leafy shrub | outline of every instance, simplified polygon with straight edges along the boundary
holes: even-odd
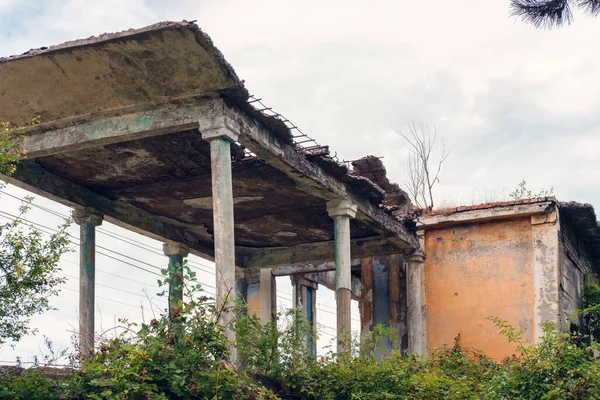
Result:
[[[298,394],[305,399],[458,399],[479,398],[480,384],[495,364],[481,353],[461,347],[457,340],[454,346],[443,346],[434,351],[430,358],[425,361],[411,355],[404,357],[399,353],[393,352],[378,359],[371,357],[367,351],[356,357],[339,356],[333,353],[321,358],[318,363],[313,364],[309,378],[299,386]]]
[[[44,376],[35,368],[30,368],[21,375],[16,367],[13,370],[0,374],[0,399],[23,400],[40,400],[57,399],[63,391],[63,386],[68,383],[66,379],[60,379],[51,380]]]
[[[237,334],[237,345],[240,362],[249,373],[277,381],[280,390],[292,389],[297,387],[299,381],[306,377],[314,360],[309,354],[305,341],[312,330],[300,311],[291,309],[284,313],[278,313],[276,321],[263,325],[258,318],[246,312],[245,307],[241,305],[243,312],[239,314],[235,327]]]
[[[516,354],[500,362],[493,361],[480,352],[461,346],[459,335],[452,346],[441,346],[433,352],[427,360],[411,355],[404,356],[397,352],[373,357],[389,330],[378,326],[370,343],[353,341],[351,355],[340,355],[331,351],[319,358],[309,357],[304,341],[309,328],[299,312],[292,311],[280,316],[280,323],[262,324],[257,318],[247,315],[243,306],[238,307],[237,323],[239,367],[229,362],[231,345],[223,333],[223,327],[216,322],[218,313],[213,301],[202,295],[200,286],[193,283],[195,274],[185,267],[186,294],[191,300],[183,304],[170,315],[164,315],[138,327],[123,320],[122,334],[101,343],[98,351],[88,356],[72,378],[48,380],[33,369],[20,376],[0,375],[0,399],[142,399],[302,399],[307,400],[414,399],[600,399],[600,363],[593,357],[598,345],[594,342],[591,347],[581,346],[568,334],[560,333],[551,323],[544,326],[544,335],[537,347],[526,347],[521,340],[521,333],[501,319],[489,318],[508,340],[518,344]],[[167,275],[173,272],[170,265]],[[166,278],[161,284],[170,283]]]
[[[596,339],[600,338],[600,286],[589,280],[584,281],[583,293],[582,310],[580,311],[581,319],[583,323],[582,330],[582,334],[590,336],[591,339]]]
[[[267,398],[271,395],[229,362],[231,344],[223,333],[224,328],[217,322],[218,311],[211,300],[202,295],[200,284],[193,284],[196,274],[185,266],[184,282],[191,282],[185,286],[186,297],[190,300],[174,310],[172,315],[163,315],[157,319],[152,319],[149,324],[142,324],[141,329],[135,331],[136,325],[125,321],[124,332],[115,338],[102,344],[99,350],[84,361],[81,369],[72,382],[70,391],[87,399],[188,399],[252,399]],[[163,285],[170,283],[168,278],[159,283]],[[178,267],[171,264],[170,269]],[[168,274],[174,271],[164,271]]]
[[[29,324],[31,316],[52,309],[49,299],[59,293],[59,286],[65,280],[57,275],[60,270],[58,263],[61,255],[68,251],[69,240],[66,230],[71,222],[67,220],[59,229],[58,232],[45,239],[42,232],[25,224],[23,218],[27,214],[32,198],[27,198],[19,210],[19,214],[15,219],[0,223],[0,346],[11,341],[17,341],[25,335],[33,332]],[[2,180],[15,172],[17,163],[25,157],[25,152],[21,149],[22,141],[22,129],[14,127],[5,122],[0,122],[0,190],[5,186]],[[36,118],[28,126],[40,123]]]
[[[569,334],[559,332],[554,325],[549,323],[544,326],[544,335],[537,347],[523,348],[520,354],[508,358],[501,363],[498,370],[484,386],[486,398],[495,399],[600,399],[600,363],[594,359],[594,353],[592,347],[579,347],[571,338]]]

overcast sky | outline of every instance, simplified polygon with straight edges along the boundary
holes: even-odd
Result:
[[[367,154],[382,156],[392,181],[403,182],[406,148],[394,128],[403,130],[409,122],[422,120],[436,125],[439,136],[443,138],[450,155],[443,169],[437,195],[439,204],[462,204],[501,199],[524,178],[533,190],[553,187],[559,199],[588,202],[600,208],[600,136],[598,132],[600,124],[600,61],[600,21],[577,14],[574,25],[551,31],[539,30],[508,17],[509,0],[401,1],[280,1],[216,1],[98,0],[44,1],[0,0],[0,56],[22,53],[29,49],[107,32],[141,27],[162,20],[194,20],[209,34],[250,90],[323,144],[328,144],[342,159],[355,159]],[[125,246],[121,251],[135,255],[135,250]]]

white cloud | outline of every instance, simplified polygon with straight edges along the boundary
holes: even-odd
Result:
[[[599,19],[578,17],[574,25],[551,31],[538,30],[508,17],[508,0],[408,1],[298,1],[260,0],[186,1],[102,0],[91,3],[83,0],[45,1],[35,9],[19,10],[23,2],[0,0],[0,14],[4,22],[0,27],[0,56],[19,53],[29,49],[106,32],[144,26],[162,20],[197,19],[200,27],[209,34],[251,90],[323,144],[327,144],[343,158],[353,159],[369,153],[382,156],[393,180],[403,182],[405,151],[402,140],[391,128],[401,128],[414,119],[435,123],[451,154],[441,174],[440,198],[441,202],[471,202],[491,199],[509,192],[523,178],[535,189],[554,187],[560,198],[587,201],[600,207],[598,142],[600,76]],[[100,302],[109,325],[112,316],[138,312],[130,307]],[[135,270],[105,259],[107,270],[138,280]],[[137,303],[139,297],[107,292],[106,297]],[[123,289],[131,287],[117,278],[98,276]],[[141,256],[148,262],[160,265],[162,257]],[[50,329],[65,331],[59,317]],[[73,297],[64,299],[72,314],[75,305]],[[132,255],[132,248],[122,245],[119,251]],[[209,282],[213,279],[208,273],[202,278]]]

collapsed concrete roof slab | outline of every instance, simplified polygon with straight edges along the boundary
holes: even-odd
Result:
[[[181,242],[197,254],[209,258],[213,255],[213,224],[211,208],[194,206],[193,199],[209,198],[211,194],[209,145],[201,137],[199,130],[225,127],[239,134],[239,143],[254,155],[232,160],[234,197],[246,201],[237,201],[235,207],[237,265],[249,268],[333,260],[333,224],[325,209],[328,199],[347,197],[358,205],[358,216],[352,223],[353,255],[357,257],[413,251],[418,246],[413,232],[380,207],[384,194],[378,186],[367,179],[350,176],[344,168],[330,169],[304,152],[292,142],[290,131],[280,119],[266,116],[253,108],[241,81],[210,40],[195,24],[167,22],[141,29],[76,41],[0,60],[0,120],[22,125],[38,114],[43,123],[24,129],[24,145],[30,159],[20,165],[14,176],[16,184],[69,205],[91,207],[104,214],[111,221],[154,237]]]
[[[227,64],[208,38],[192,23],[161,23],[144,28],[69,42],[48,48],[30,51],[22,55],[0,59],[0,74],[1,80],[0,107],[4,121],[21,126],[26,124],[32,116],[40,115],[43,122],[56,122],[72,118],[93,119],[93,114],[99,114],[111,110],[115,112],[128,107],[145,105],[148,110],[155,104],[191,96],[202,96],[213,97],[224,91],[237,92],[243,97],[244,89],[232,68]]]

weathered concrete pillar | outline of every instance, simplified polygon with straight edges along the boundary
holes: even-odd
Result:
[[[423,251],[419,250],[405,257],[406,264],[407,288],[407,319],[408,341],[408,352],[426,357],[427,357],[426,315],[425,290],[425,284],[424,280],[425,276],[425,255]]]
[[[94,347],[95,323],[95,227],[101,225],[103,219],[102,215],[89,208],[77,208],[73,213],[74,220],[80,227],[80,268],[79,291],[79,349],[81,357],[86,357]]]
[[[276,297],[276,281],[271,269],[260,269],[258,270],[250,270],[246,272],[247,297],[246,298],[248,313],[258,317],[264,325],[275,320],[277,308]]]
[[[232,309],[235,305],[236,295],[236,280],[234,226],[234,210],[233,203],[231,158],[230,145],[237,140],[237,134],[228,128],[227,124],[223,121],[212,126],[205,127],[200,126],[201,135],[203,139],[210,142],[211,160],[212,189],[216,278],[216,292],[219,316],[219,321],[225,328],[225,334],[228,339],[235,343],[235,332],[229,328],[234,316]],[[236,357],[235,349],[231,359]]]
[[[379,357],[393,350],[406,351],[406,282],[403,258],[399,255],[391,255],[361,259],[361,297],[359,303],[361,318],[361,339],[369,341],[376,339],[373,333],[373,328],[379,324],[392,330],[392,336],[385,336],[376,342],[375,356]]]
[[[351,256],[350,218],[356,217],[357,205],[346,199],[330,200],[327,204],[327,209],[329,214],[334,220],[335,248],[336,276],[337,325],[337,353],[343,353],[349,351],[345,342],[349,338],[351,330]]]
[[[317,331],[316,316],[316,292],[318,288],[318,284],[306,279],[301,275],[292,275],[290,277],[292,282],[293,292],[292,301],[293,299],[293,308],[300,310],[303,316],[310,326],[306,336],[306,344],[308,351],[311,356],[316,356],[317,352],[316,331]]]
[[[170,241],[163,245],[163,251],[165,255],[169,257],[169,276],[170,280],[169,289],[169,316],[172,316],[174,311],[181,308],[183,301],[183,264],[184,258],[188,256],[189,252],[189,248],[182,244]]]
[[[361,296],[359,302],[359,308],[361,327],[360,335],[362,340],[368,341],[371,339],[373,324],[373,281],[372,258],[366,258],[361,261]]]
[[[533,275],[534,297],[534,338],[536,345],[543,335],[542,322],[548,321],[560,324],[560,299],[559,234],[558,212],[554,212],[547,214],[535,215],[531,216],[533,248]]]

